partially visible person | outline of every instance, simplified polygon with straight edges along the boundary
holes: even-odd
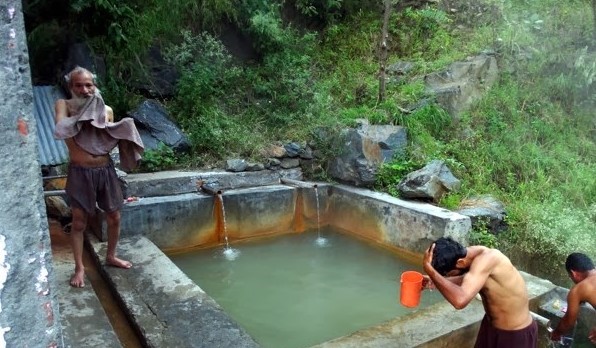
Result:
[[[575,325],[580,311],[580,307],[583,302],[590,303],[596,310],[596,269],[593,261],[586,255],[582,253],[572,253],[566,258],[565,266],[567,273],[575,285],[570,290],[567,296],[567,308],[565,314],[551,334],[551,339],[555,341],[560,341],[561,337],[573,329]],[[593,327],[589,335],[589,338],[591,342],[596,344],[596,327]]]
[[[479,293],[485,310],[485,315],[482,321],[475,344],[474,348],[489,348],[493,347],[508,348],[532,348],[537,346],[537,324],[533,319],[529,310],[529,300],[524,279],[508,258],[498,250],[482,246],[470,246],[466,248],[459,243],[450,238],[440,238],[433,243],[425,253],[423,263],[424,269],[428,276],[423,285],[427,288],[435,288],[457,309],[464,309]]]
[[[123,196],[118,177],[109,153],[115,146],[119,146],[121,164],[124,169],[131,169],[137,165],[143,151],[143,144],[131,118],[114,123],[113,109],[105,105],[96,87],[93,74],[89,70],[76,66],[66,77],[72,97],[66,100],[62,99],[55,101],[55,116],[56,126],[54,134],[56,138],[65,140],[70,157],[65,190],[70,202],[72,212],[71,241],[75,265],[75,270],[70,280],[70,285],[74,287],[85,287],[84,277],[83,252],[84,233],[90,217],[95,214],[96,205],[106,213],[108,244],[105,262],[109,265],[129,269],[133,264],[116,256],[116,248],[120,232],[120,210],[123,204]]]

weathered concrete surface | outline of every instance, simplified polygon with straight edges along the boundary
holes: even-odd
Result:
[[[226,190],[233,189],[278,184],[281,177],[286,177],[291,179],[302,180],[302,171],[298,168],[274,171],[268,170],[253,172],[246,172],[236,173],[221,171],[206,172],[184,171],[168,171],[149,173],[130,174],[125,177],[128,186],[127,191],[128,196],[146,197],[174,195],[184,193],[197,192],[197,182],[201,180],[207,185],[213,188]]]
[[[387,194],[340,185],[335,185],[327,191],[329,213],[325,223],[346,230],[362,237],[411,251],[420,253],[427,249],[431,242],[443,236],[449,236],[467,246],[467,236],[471,228],[471,222],[469,217],[429,204],[398,199]]]
[[[531,302],[531,310],[543,316],[552,321],[551,327],[556,327],[563,316],[564,316],[567,305],[567,296],[570,290],[562,287],[556,286],[551,283],[549,287],[550,291],[544,291]],[[581,304],[577,321],[574,331],[575,331],[574,341],[579,347],[590,346],[588,340],[588,336],[591,329],[596,326],[596,309],[587,303]],[[543,280],[541,281],[550,283],[550,282]],[[568,337],[571,333],[567,333]],[[540,279],[535,277],[533,278]]]
[[[207,244],[216,244],[218,240],[216,221],[215,216],[215,198],[211,195],[192,193],[187,193],[174,196],[168,196],[141,198],[139,201],[127,203],[122,210],[121,227],[121,236],[125,237],[129,236],[142,235],[147,237],[161,249],[172,249],[196,246]],[[104,227],[102,240],[107,240]]]
[[[225,231],[223,224],[223,211],[218,197],[203,193],[191,193],[169,196],[141,198],[139,201],[127,203],[122,210],[121,229],[121,236],[144,235],[161,249],[166,250],[214,245],[225,243],[224,235],[228,236],[229,242],[276,233],[286,233],[294,230],[297,189],[281,185],[272,185],[264,187],[223,191],[221,197],[225,211]],[[105,227],[102,233],[102,240],[106,240]]]
[[[151,242],[147,238],[140,236],[121,238],[119,245],[119,255],[133,263],[133,267],[127,270],[113,267],[103,267],[104,272],[121,300],[132,321],[144,337],[148,347],[160,347],[250,348],[259,346],[244,330],[228,316],[218,304],[176,267],[174,263]],[[99,255],[105,255],[107,244],[91,238],[94,252],[101,264],[105,264]]]
[[[62,346],[62,336],[50,244],[42,187],[36,135],[37,126],[33,112],[33,98],[25,29],[20,0],[3,0],[0,5],[0,83],[2,90],[0,97],[0,185],[2,189],[0,196],[0,310],[0,347],[53,347]]]
[[[404,201],[390,196],[365,189],[321,183],[309,183],[311,187],[297,187],[290,185],[273,185],[241,189],[222,190],[221,195],[225,212],[225,232],[223,224],[223,212],[217,197],[206,193],[191,193],[168,196],[142,198],[138,201],[127,203],[122,211],[122,236],[144,235],[160,248],[165,250],[222,244],[226,233],[230,242],[278,233],[298,232],[327,225],[342,229],[364,238],[418,253],[423,252],[433,240],[443,236],[450,236],[466,245],[471,225],[470,218],[426,203]],[[105,240],[105,230],[101,240]]]
[[[222,195],[225,211],[225,218],[226,230],[229,237],[234,240],[238,240],[278,233],[287,233],[294,230],[293,228],[296,206],[297,189],[282,185],[273,185],[269,186],[245,189],[225,191]]]
[[[311,348],[376,348],[393,347],[408,348],[412,347],[423,348],[451,347],[466,348],[473,348],[481,320],[484,315],[484,309],[480,300],[475,299],[462,310],[456,310],[447,302],[442,302],[405,316],[388,321],[380,325],[358,331],[352,334],[317,345]],[[526,284],[531,303],[537,301],[551,291],[556,286],[549,282],[526,273],[521,272]],[[538,331],[545,334],[545,330],[541,327]]]
[[[462,348],[473,347],[480,321],[485,313],[481,301],[473,300],[465,309],[457,311],[445,301],[409,315],[391,320],[377,326],[359,331],[352,334],[317,345],[311,348],[374,348],[397,347],[403,348],[416,347],[455,347]]]
[[[62,347],[66,348],[93,347],[101,348],[106,347],[122,347],[94,290],[88,277],[86,277],[86,288],[74,288],[69,285],[70,278],[74,269],[74,263],[70,243],[70,237],[63,232],[57,222],[53,229],[52,238],[52,251],[54,267],[54,273],[57,286],[56,290],[61,312],[61,325],[64,338]]]

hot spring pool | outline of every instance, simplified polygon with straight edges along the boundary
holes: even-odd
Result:
[[[265,348],[296,348],[309,347],[404,315],[444,300],[438,292],[424,292],[420,306],[414,309],[404,307],[399,304],[399,275],[406,270],[422,270],[421,265],[411,263],[388,249],[347,235],[337,230],[326,228],[263,239],[232,245],[239,254],[233,260],[225,256],[222,247],[169,255],[172,261],[190,278],[218,302],[233,319],[246,329],[249,334]]]

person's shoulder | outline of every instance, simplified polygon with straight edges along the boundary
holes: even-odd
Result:
[[[592,276],[587,278],[576,284],[571,288],[571,291],[575,291],[581,294],[592,294],[596,289],[596,276]]]
[[[114,114],[113,110],[110,106],[106,105],[105,106],[105,114],[108,122],[114,122]]]

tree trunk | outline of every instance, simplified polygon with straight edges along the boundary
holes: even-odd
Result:
[[[391,6],[392,8],[391,0],[384,0],[384,11],[383,20],[382,33],[379,50],[380,61],[379,78],[379,88],[378,101],[381,102],[385,99],[386,86],[386,66],[388,55],[388,28],[391,12]]]

